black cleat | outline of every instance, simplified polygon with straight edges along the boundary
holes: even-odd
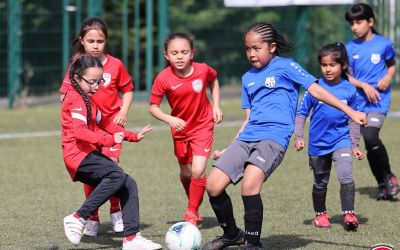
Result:
[[[224,236],[217,236],[217,238],[204,244],[202,248],[202,250],[221,250],[226,248],[230,246],[237,246],[244,245],[246,241],[245,240],[245,233],[241,230],[239,228],[239,232],[238,234],[235,238],[231,239],[227,238]]]
[[[377,194],[376,196],[377,200],[389,200],[393,198],[393,196],[389,195],[387,191],[386,185],[384,184],[380,184],[378,188]]]
[[[387,196],[391,197],[396,195],[399,191],[400,188],[399,185],[397,178],[393,175],[391,177],[387,176],[384,181],[385,181],[386,187]]]

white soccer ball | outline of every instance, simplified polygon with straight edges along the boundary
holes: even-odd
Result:
[[[197,250],[201,249],[201,245],[202,237],[200,232],[197,227],[192,224],[188,222],[178,222],[170,227],[167,232],[165,238],[165,242],[168,250]]]

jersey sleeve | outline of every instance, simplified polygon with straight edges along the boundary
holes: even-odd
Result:
[[[71,114],[72,122],[75,138],[80,141],[89,142],[87,143],[98,145],[111,146],[115,144],[113,136],[107,133],[102,133],[97,131],[95,132],[88,129],[87,110],[86,106],[84,102],[75,101],[71,103],[69,110]]]
[[[313,97],[306,91],[303,96],[301,100],[297,111],[297,115],[301,116],[308,117],[311,109],[313,105]]]
[[[244,83],[247,82],[243,79],[245,78],[242,78],[242,88],[241,95],[242,109],[250,109],[251,105],[251,100],[246,87]]]
[[[127,92],[131,91],[134,89],[134,85],[129,74],[126,69],[122,63],[123,62],[119,62],[118,73],[118,77],[117,82],[118,88],[123,94]]]
[[[137,142],[139,141],[138,137],[138,133],[133,132],[125,129],[113,122],[112,118],[108,117],[101,116],[101,115],[100,111],[97,117],[97,123],[99,128],[111,134],[114,134],[119,132],[123,132],[124,136],[124,140],[131,142]]]
[[[358,111],[359,109],[359,108],[357,104],[358,94],[356,88],[353,88],[353,89],[350,96],[348,106],[349,106],[354,110]]]
[[[314,76],[310,74],[305,70],[297,63],[293,61],[290,61],[288,67],[286,67],[286,77],[302,87],[305,91],[306,90],[310,87],[312,83],[316,82],[317,80]]]
[[[385,53],[384,57],[386,62],[395,60],[396,56],[395,47],[394,49],[394,44],[390,42],[389,42],[387,46],[386,45]]]
[[[165,85],[163,81],[162,82],[161,77],[162,76],[158,75],[155,80],[153,84],[149,99],[149,102],[155,104],[160,104],[165,93]]]
[[[61,86],[59,90],[60,93],[64,94],[73,87],[70,80],[69,75],[69,71],[68,71],[65,76],[62,82]]]
[[[217,71],[211,67],[209,65],[208,68],[208,72],[206,82],[207,84],[213,82],[217,77]]]

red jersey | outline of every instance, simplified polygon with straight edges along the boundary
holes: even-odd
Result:
[[[96,126],[96,116],[97,110],[96,106],[93,102],[91,103],[92,111],[88,125],[87,116],[87,109],[84,101],[81,95],[74,89],[70,89],[66,95],[61,107],[61,124],[62,128],[61,135],[63,154],[64,162],[71,177],[74,181],[77,169],[82,161],[88,154],[97,149],[97,146],[111,146],[115,144],[114,137]]]
[[[217,72],[205,63],[198,63],[192,62],[193,72],[190,76],[183,78],[177,75],[171,65],[163,70],[163,71],[159,73],[154,82],[150,96],[150,103],[160,104],[164,95],[166,96],[171,108],[171,115],[179,118],[185,121],[187,125],[183,131],[177,131],[173,128],[171,129],[174,139],[183,139],[193,134],[199,129],[203,128],[206,126],[214,126],[212,107],[208,99],[206,91],[207,85],[212,82],[217,78]]]
[[[103,114],[105,116],[109,116],[115,114],[119,111],[122,104],[122,100],[119,95],[119,91],[125,93],[133,90],[134,86],[129,75],[122,62],[118,59],[110,55],[106,54],[107,61],[103,66],[103,77],[105,81],[104,85],[100,86],[96,94],[92,98],[92,99]],[[66,93],[68,90],[73,89],[69,77],[69,71],[68,71],[59,90],[62,93]]]

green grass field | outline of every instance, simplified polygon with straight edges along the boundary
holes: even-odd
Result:
[[[0,249],[120,249],[122,242],[122,237],[113,233],[108,213],[109,204],[103,205],[100,210],[101,227],[99,236],[92,238],[84,237],[80,246],[75,247],[65,238],[62,222],[63,217],[76,210],[84,199],[82,184],[71,181],[63,162],[59,136],[27,137],[0,139],[1,174],[0,179]],[[306,149],[299,153],[294,151],[291,145],[282,164],[263,187],[264,216],[262,240],[265,249],[370,249],[371,245],[384,242],[400,248],[400,232],[399,199],[379,202],[375,200],[376,185],[366,160],[355,162],[354,171],[356,186],[356,210],[361,224],[356,232],[345,232],[342,226],[342,217],[340,213],[339,186],[335,171],[332,170],[327,199],[328,212],[332,215],[333,226],[328,230],[318,229],[311,225],[313,214],[311,198],[312,173],[308,168]],[[120,165],[138,181],[140,200],[141,230],[145,236],[164,245],[164,237],[168,228],[174,223],[182,220],[186,205],[186,197],[179,181],[177,163],[173,155],[172,142],[168,128],[159,127],[139,143],[125,143]],[[0,134],[11,133],[54,131],[59,131],[59,105],[47,105],[16,110],[0,109]],[[400,119],[387,119],[382,130],[382,138],[388,150],[393,171],[400,176],[399,133]],[[204,219],[199,228],[206,242],[221,233],[206,196],[200,211]],[[139,127],[146,124],[163,125],[148,114],[146,105],[142,103],[135,103],[130,111],[128,128]],[[240,109],[240,99],[235,98],[222,100],[222,106],[225,116],[225,122],[243,120],[243,113]],[[214,148],[220,148],[229,144],[238,129],[239,125],[216,127]],[[243,208],[238,186],[231,186],[228,191],[233,201],[237,224],[243,228]],[[393,98],[392,111],[400,111],[400,91],[394,91]]]

